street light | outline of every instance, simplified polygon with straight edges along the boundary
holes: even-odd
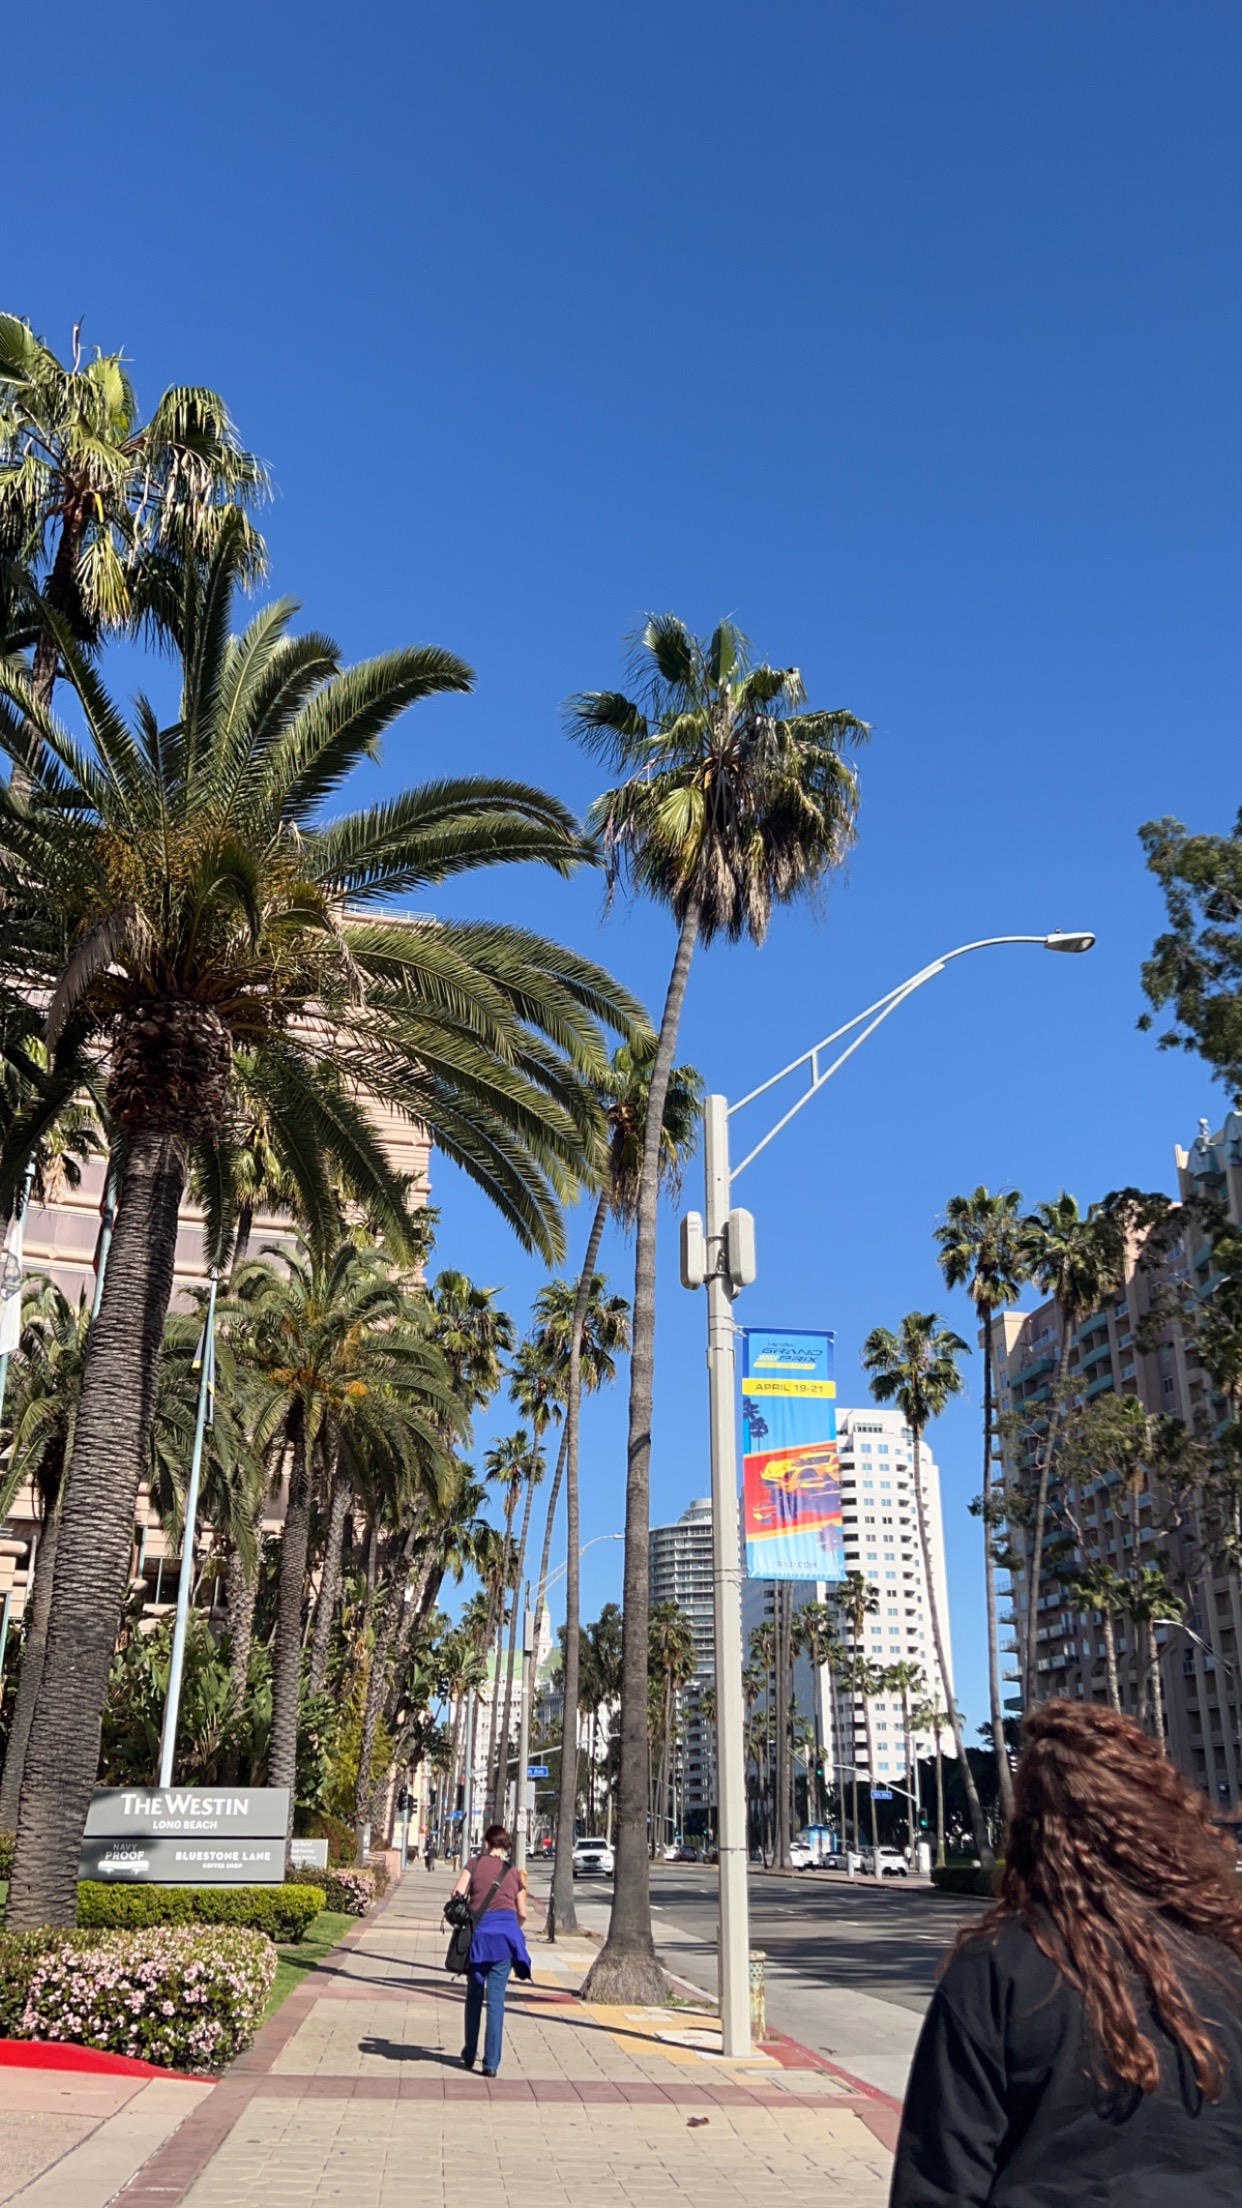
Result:
[[[720,2006],[723,2054],[737,2059],[750,2052],[749,1965],[745,1777],[741,1681],[742,1651],[732,1301],[756,1276],[753,1215],[732,1206],[732,1184],[895,1009],[954,960],[982,948],[1024,944],[1068,954],[1090,951],[1096,938],[1090,933],[1058,930],[1048,934],[999,936],[962,945],[934,960],[732,1105],[720,1094],[707,1097],[704,1109],[705,1214],[690,1214],[682,1223],[681,1278],[687,1288],[707,1287],[710,1430],[712,1476],[720,1921]],[[793,1104],[734,1168],[730,1164],[728,1119],[805,1068],[807,1084]],[[852,1039],[825,1065],[824,1055],[850,1035]]]

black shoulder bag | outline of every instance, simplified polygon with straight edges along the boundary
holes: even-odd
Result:
[[[456,1975],[464,1974],[468,1967],[474,1933],[478,1923],[488,1908],[502,1880],[511,1866],[503,1860],[496,1877],[476,1913],[471,1912],[465,1895],[451,1895],[443,1913],[445,1921],[452,1926],[452,1935],[445,1959],[445,1969]]]

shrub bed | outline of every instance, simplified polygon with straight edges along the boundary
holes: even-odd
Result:
[[[77,1924],[84,1929],[133,1930],[188,1923],[234,1925],[263,1933],[272,1941],[294,1943],[302,1939],[312,1920],[326,1905],[323,1883],[298,1883],[269,1887],[163,1887],[151,1885],[114,1886],[97,1882],[79,1883]]]
[[[376,1881],[372,1869],[330,1866],[326,1869],[296,1868],[289,1873],[289,1883],[315,1885],[326,1897],[324,1905],[330,1910],[357,1916],[367,1915],[376,1898]]]
[[[995,1896],[1003,1866],[998,1864],[992,1872],[977,1866],[954,1865],[933,1868],[931,1875],[933,1884],[942,1891],[962,1895],[978,1895],[989,1899]]]
[[[388,1892],[391,1881],[389,1860],[385,1854],[370,1857],[367,1867],[374,1881],[376,1900],[382,1900]]]
[[[310,1837],[327,1839],[329,1843],[329,1861],[334,1865],[352,1865],[356,1862],[357,1848],[354,1827],[349,1822],[325,1810],[309,1812],[300,1811],[295,1820],[295,1835],[300,1838]]]
[[[11,1881],[15,1844],[14,1834],[0,1833],[0,1881],[6,1882]]]
[[[24,1979],[25,1996],[14,2036],[87,2045],[177,2069],[217,2070],[250,2045],[275,1974],[276,1950],[263,1934],[234,1925],[176,1925],[135,1932],[40,1933],[0,1938],[0,2006],[12,2013],[17,1985]]]

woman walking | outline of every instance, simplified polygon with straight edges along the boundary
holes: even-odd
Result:
[[[532,1970],[522,1928],[527,1914],[525,1883],[520,1872],[506,1861],[512,1841],[504,1826],[494,1823],[484,1835],[484,1851],[465,1867],[453,1888],[454,1895],[464,1895],[475,1921],[467,1976],[463,2068],[474,2069],[484,2004],[487,2016],[482,2076],[496,2077],[502,2054],[506,1989],[511,1970],[528,1981]]]
[[[1228,1846],[1209,1823],[1209,1806],[1135,1723],[1105,1707],[1054,1699],[1027,1716],[1000,1901],[981,1922],[962,1933],[945,1969],[916,2049],[896,2158],[890,2208],[1084,2208],[1088,2202],[1133,2208],[1238,2208],[1242,2201],[1242,1887]]]

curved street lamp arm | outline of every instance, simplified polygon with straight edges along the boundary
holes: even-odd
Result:
[[[730,1185],[785,1127],[860,1046],[896,1008],[925,983],[942,972],[948,963],[978,949],[1013,944],[1049,945],[1049,937],[1040,935],[1010,935],[984,939],[957,947],[914,974],[728,1108],[730,1117],[802,1068],[810,1069],[810,1083],[793,1105],[730,1173]],[[862,1030],[828,1066],[821,1069],[820,1055],[857,1027]]]

